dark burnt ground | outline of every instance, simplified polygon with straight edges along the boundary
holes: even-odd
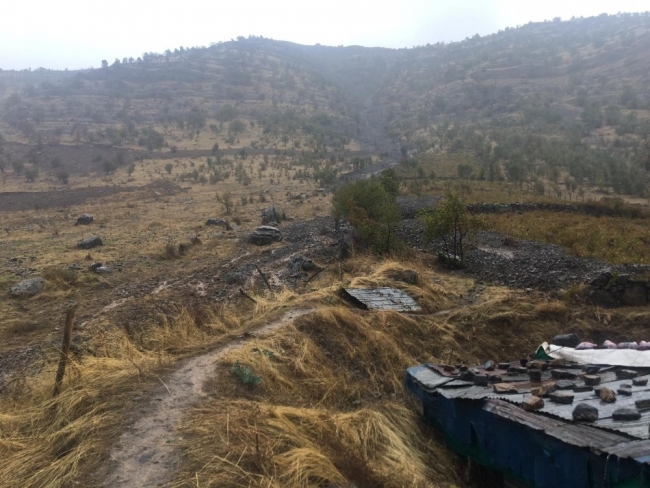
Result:
[[[546,243],[514,239],[494,231],[484,231],[478,233],[467,253],[464,272],[481,282],[518,288],[527,288],[545,291],[557,291],[569,288],[573,284],[584,284],[589,282],[604,270],[617,271],[622,274],[642,274],[650,271],[650,266],[632,264],[615,266],[598,260],[573,256],[560,246]],[[408,219],[403,221],[398,230],[403,240],[416,249],[434,252],[442,249],[441,243],[435,242],[427,247],[423,246],[423,225],[416,219]]]
[[[61,208],[85,203],[89,199],[107,197],[118,193],[148,190],[154,191],[158,194],[172,195],[182,191],[181,187],[167,180],[157,180],[145,186],[135,187],[120,186],[88,187],[73,189],[56,190],[44,192],[8,192],[0,193],[0,211],[9,212],[31,210],[38,210],[48,208]]]

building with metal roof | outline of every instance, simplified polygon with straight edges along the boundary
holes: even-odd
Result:
[[[537,352],[541,358],[533,361],[495,364],[491,361],[475,369],[462,366],[427,364],[407,369],[405,386],[422,401],[425,420],[442,432],[449,446],[461,455],[500,474],[508,486],[553,487],[650,487],[650,389],[648,385],[650,367],[635,367],[605,364],[583,364],[557,357],[559,348],[551,346]],[[626,358],[640,355],[633,361],[638,364],[650,364],[650,351],[627,351]],[[587,419],[575,414],[578,410],[590,412],[593,416]],[[598,354],[591,354],[590,359],[598,358]]]

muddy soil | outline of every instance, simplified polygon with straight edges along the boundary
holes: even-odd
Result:
[[[103,486],[110,487],[148,487],[163,486],[170,481],[180,460],[180,453],[177,447],[178,435],[176,431],[178,425],[190,407],[207,397],[204,388],[206,381],[214,376],[216,363],[227,353],[244,344],[246,339],[242,338],[202,355],[185,360],[170,374],[160,379],[160,385],[145,402],[135,421],[120,438],[111,451],[109,464],[105,470]],[[288,311],[279,318],[251,332],[257,336],[270,333],[310,311],[303,309]]]

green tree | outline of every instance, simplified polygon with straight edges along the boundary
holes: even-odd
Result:
[[[20,173],[21,175],[24,170],[24,163],[21,161],[14,161],[12,164],[13,172],[19,175]]]
[[[468,164],[459,164],[457,168],[458,177],[469,182],[470,177],[472,176],[473,170],[472,166]]]
[[[338,223],[343,217],[352,224],[357,232],[362,244],[371,248],[378,253],[389,252],[396,247],[399,242],[393,229],[401,219],[401,213],[394,196],[388,193],[379,180],[372,180],[363,180],[346,183],[334,194],[333,203],[333,215]]]
[[[427,246],[434,240],[440,240],[442,244],[442,257],[448,262],[463,265],[465,258],[464,247],[468,239],[483,226],[482,220],[468,213],[466,203],[459,194],[451,192],[447,194],[434,211],[421,215],[420,219],[424,225],[424,241]]]
[[[222,195],[217,194],[217,201],[219,201],[224,206],[226,213],[226,214],[230,214],[234,204],[232,194],[229,192],[227,192]]]
[[[57,173],[57,179],[63,184],[68,184],[69,179],[69,175],[67,171],[63,170]]]
[[[127,172],[129,177],[132,175],[135,170],[135,163],[132,162],[127,168]]]
[[[171,173],[173,169],[173,164],[171,163],[166,163],[164,167],[168,174],[172,174]]]
[[[397,197],[399,192],[399,188],[400,184],[398,180],[397,175],[394,169],[390,168],[382,171],[379,177],[379,181],[388,194],[393,197]]]
[[[38,176],[39,174],[38,168],[33,167],[26,170],[25,171],[25,176],[28,182],[34,182]]]
[[[212,148],[211,153],[212,151],[212,155],[216,155],[216,154],[219,150],[219,145],[216,141]]]
[[[236,134],[244,132],[246,128],[246,125],[243,120],[239,119],[235,119],[229,122],[229,132],[230,132],[236,135]]]

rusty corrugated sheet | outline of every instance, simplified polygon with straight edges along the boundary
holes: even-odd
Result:
[[[421,307],[417,304],[413,298],[403,291],[398,289],[385,287],[386,288],[347,288],[342,290],[348,297],[368,310],[375,310],[384,311],[388,310],[402,312],[412,312],[421,311]]]

